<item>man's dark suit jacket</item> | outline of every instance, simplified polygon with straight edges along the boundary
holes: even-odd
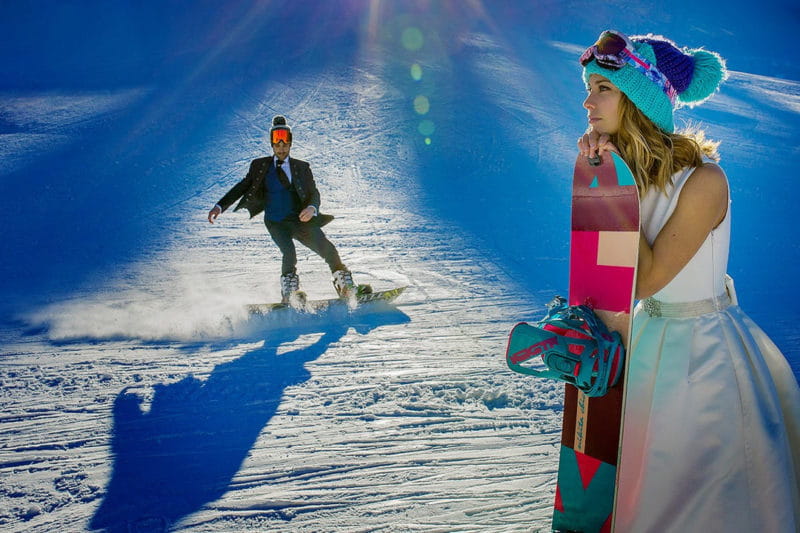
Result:
[[[251,218],[261,213],[267,208],[266,177],[273,167],[273,156],[254,159],[250,165],[247,175],[217,202],[223,212],[241,197],[234,211],[244,208],[249,211]],[[292,185],[300,200],[302,209],[309,206],[314,206],[319,214],[311,220],[325,226],[334,217],[319,213],[320,201],[320,195],[316,186],[310,166],[307,162],[290,157],[289,161],[292,178]]]

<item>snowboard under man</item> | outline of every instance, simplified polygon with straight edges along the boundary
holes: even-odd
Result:
[[[319,213],[320,197],[308,162],[289,157],[292,141],[292,132],[283,115],[273,117],[270,139],[274,155],[256,159],[251,162],[247,175],[220,199],[207,216],[211,223],[234,203],[241,198],[234,211],[246,208],[252,217],[264,212],[266,228],[282,254],[281,294],[283,303],[289,303],[294,297],[303,298],[296,269],[297,258],[294,240],[298,241],[316,253],[326,261],[333,275],[333,283],[339,297],[346,298],[359,293],[370,292],[369,286],[355,286],[351,273],[342,262],[335,246],[327,239],[321,228],[334,218]]]

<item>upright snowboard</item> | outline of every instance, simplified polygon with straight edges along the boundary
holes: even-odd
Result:
[[[355,295],[352,299],[342,298],[336,298],[317,300],[307,300],[303,306],[297,310],[313,312],[323,310],[333,305],[344,304],[349,304],[358,305],[366,303],[379,301],[390,302],[396,298],[404,291],[406,287],[400,287],[392,289]],[[246,307],[251,314],[265,314],[271,311],[281,309],[295,309],[291,305],[284,303],[271,303],[267,304],[251,304]]]
[[[638,255],[640,218],[638,191],[631,171],[617,154],[608,152],[595,167],[585,156],[579,156],[575,166],[573,181],[569,284],[569,305],[589,305],[610,330],[619,332],[626,350],[629,344]],[[552,530],[589,533],[610,532],[612,528],[617,464],[622,414],[624,377],[603,396],[591,398],[572,385],[566,383],[560,457]]]

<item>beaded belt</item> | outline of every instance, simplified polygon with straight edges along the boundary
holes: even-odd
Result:
[[[716,298],[711,298],[699,301],[672,303],[663,302],[651,297],[642,300],[641,305],[643,310],[651,317],[656,318],[660,317],[669,318],[681,318],[696,317],[704,314],[724,310],[734,302],[727,292],[720,295]]]

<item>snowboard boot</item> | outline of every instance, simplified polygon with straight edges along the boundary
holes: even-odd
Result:
[[[281,276],[281,295],[283,304],[290,305],[295,307],[304,305],[305,300],[305,293],[301,292],[299,286],[299,278],[296,273],[290,273]]]
[[[370,285],[356,285],[353,281],[351,272],[346,269],[341,269],[333,273],[333,284],[339,297],[343,299],[347,299],[354,298],[360,295],[372,293],[372,289]]]

